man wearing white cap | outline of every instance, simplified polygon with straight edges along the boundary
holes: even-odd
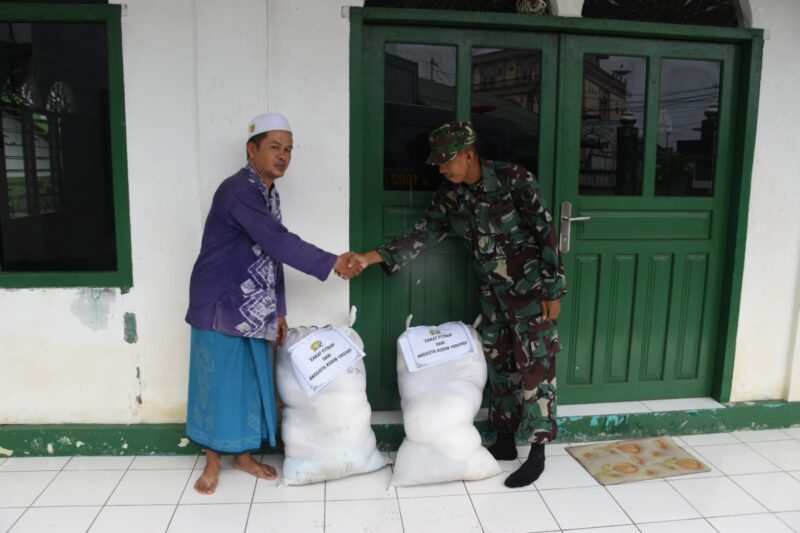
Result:
[[[308,243],[289,231],[281,222],[280,199],[274,184],[287,170],[291,160],[293,137],[288,120],[278,112],[256,116],[248,125],[246,149],[249,163],[222,183],[216,191],[205,225],[200,253],[192,272],[190,286],[190,302],[186,320],[192,326],[187,427],[187,436],[208,452],[204,471],[195,484],[195,489],[202,494],[213,494],[218,480],[221,454],[235,454],[234,465],[260,478],[276,478],[275,468],[256,461],[249,452],[260,449],[263,440],[275,447],[276,413],[271,358],[271,342],[282,343],[287,333],[285,289],[283,270],[284,263],[324,281],[332,270],[347,280],[361,271],[359,263],[349,266],[350,253],[337,256]]]

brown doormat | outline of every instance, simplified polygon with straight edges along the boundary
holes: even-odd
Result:
[[[567,447],[567,452],[572,456],[602,485],[609,485],[692,473],[709,472],[710,468],[677,445],[669,436],[634,440],[619,441],[602,444],[592,444]]]

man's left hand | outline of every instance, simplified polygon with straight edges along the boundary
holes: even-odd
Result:
[[[277,317],[277,338],[276,342],[278,346],[282,345],[286,338],[288,331],[288,327],[285,315]]]
[[[553,320],[557,319],[560,313],[561,307],[560,300],[542,300],[541,304],[542,308],[542,315],[543,319],[548,320]]]

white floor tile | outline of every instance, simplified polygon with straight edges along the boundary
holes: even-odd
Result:
[[[181,505],[186,504],[221,504],[248,503],[252,501],[257,478],[249,473],[235,469],[222,469],[220,473],[216,491],[210,495],[201,494],[194,490],[194,484],[202,473],[202,470],[194,470],[189,479],[187,486],[180,501]]]
[[[25,510],[25,508],[0,508],[0,532],[6,532],[22,514]]]
[[[792,438],[800,440],[800,427],[794,427],[792,428],[783,428],[782,431],[784,432]]]
[[[698,446],[694,447],[703,457],[726,475],[733,475],[774,472],[781,471],[778,467],[757,453],[746,443],[733,444]],[[773,444],[771,443],[754,443],[753,446],[761,444]],[[793,441],[779,441],[783,442],[795,442]],[[799,447],[800,443],[796,443]]]
[[[327,501],[325,505],[325,533],[345,533],[378,531],[382,533],[403,533],[403,527],[400,516],[399,504],[397,499],[385,500],[335,501]]]
[[[638,533],[639,529],[633,525],[625,525],[621,526],[616,526],[593,528],[564,530],[565,533]]]
[[[463,481],[454,481],[453,482],[439,483],[405,487],[396,487],[398,498],[417,498],[424,497],[445,496],[466,495],[467,492]]]
[[[716,409],[721,409],[726,407],[710,398],[685,398],[683,399],[651,400],[642,402],[647,408],[654,412],[689,410]]]
[[[712,433],[710,434],[686,435],[679,436],[681,440],[690,446],[699,446],[725,444],[735,444],[741,442],[730,433]]]
[[[541,476],[535,483],[536,488],[540,490],[594,486],[598,486],[598,482],[570,455],[545,458],[545,469]]]
[[[85,533],[98,513],[101,507],[50,507],[46,508],[29,508],[11,530],[11,533],[41,533],[47,531],[62,533]]]
[[[235,533],[244,532],[247,521],[249,505],[245,504],[221,504],[217,505],[179,505],[173,517],[168,530],[169,533]]]
[[[634,523],[658,522],[682,520],[702,517],[671,485],[660,481],[659,483],[645,483],[623,484],[606,487],[618,504],[623,508]]]
[[[773,463],[782,469],[787,471],[792,470],[800,470],[800,442],[795,440],[789,440],[787,441],[759,442],[749,444],[749,446]]]
[[[161,533],[165,532],[175,509],[175,505],[154,505],[150,506],[104,506],[88,533]]]
[[[108,501],[108,505],[151,505],[178,504],[191,473],[191,470],[129,470],[125,474]]]
[[[789,526],[792,530],[796,532],[800,532],[800,512],[783,512],[774,514],[782,521]]]
[[[130,467],[133,470],[166,469],[193,469],[198,461],[198,456],[194,455],[184,455],[182,456],[136,456]],[[203,456],[203,464],[199,468],[205,467],[205,456]]]
[[[719,533],[793,533],[792,529],[775,516],[770,514],[755,514],[757,515],[733,516],[709,518],[709,520]]]
[[[634,401],[632,402],[616,402],[585,404],[559,405],[557,413],[559,417],[572,417],[602,415],[629,414],[636,413],[646,413],[651,411],[642,402]]]
[[[702,446],[696,448],[688,446],[683,446],[684,450],[705,464],[710,469],[708,472],[704,472],[693,474],[684,474],[674,477],[669,478],[672,479],[679,479],[683,480],[690,479],[714,477],[722,477],[726,475],[722,472],[701,453]]]
[[[64,470],[72,471],[77,470],[126,470],[130,465],[133,460],[133,456],[82,456],[80,457],[72,457],[70,461],[65,465]]]
[[[125,471],[62,471],[36,500],[33,505],[34,507],[57,506],[103,505],[107,500],[123,475]]]
[[[790,511],[800,511],[800,481],[783,472],[776,473],[735,476],[730,478],[771,512]]]
[[[453,496],[410,498],[399,499],[399,504],[405,533],[480,533],[482,529],[476,515],[469,497],[465,495]]]
[[[9,458],[0,465],[0,472],[21,471],[56,471],[61,470],[71,457],[66,456],[64,457],[13,457]]]
[[[391,468],[387,466],[377,471],[365,474],[351,476],[336,480],[326,482],[326,501],[382,499],[389,498],[396,499],[395,489],[389,486],[392,474]]]
[[[257,503],[252,505],[247,526],[247,533],[324,533],[325,502],[314,502],[266,503]]]
[[[59,473],[52,471],[38,471],[36,472],[0,472],[0,508],[23,507],[28,507],[38,497],[51,481]]]
[[[485,533],[528,533],[558,530],[558,525],[539,494],[535,492],[515,492],[502,494],[487,494],[473,495],[471,499]]]
[[[464,482],[465,487],[470,494],[478,494],[525,491],[535,491],[536,487],[532,484],[525,487],[511,489],[505,486],[504,481],[512,472],[519,468],[521,463],[517,460],[512,461],[498,461],[503,471],[502,473],[492,477],[481,480],[469,481]]]
[[[717,533],[713,526],[706,519],[692,519],[694,520],[662,522],[654,523],[638,524],[639,530],[643,533]]]
[[[253,502],[265,503],[280,502],[321,502],[325,500],[325,483],[323,482],[308,485],[294,486],[279,486],[277,480],[268,481],[262,480],[258,480],[256,486]]]
[[[546,457],[565,455],[567,456],[566,447],[571,446],[576,444],[574,443],[551,443],[546,445],[545,449]],[[523,449],[525,453],[521,454],[523,458],[526,458],[528,453],[530,450],[530,446],[525,446]],[[520,447],[517,448],[520,450]]]
[[[700,478],[702,479],[679,480],[670,480],[669,483],[696,509],[705,517],[751,514],[765,512],[765,508],[728,478]]]
[[[604,487],[592,487],[549,490],[539,492],[562,529],[573,529],[630,524],[630,520],[624,512],[605,489]]]
[[[746,443],[751,442],[759,442],[785,440],[790,440],[792,437],[779,429],[771,429],[767,430],[751,430],[735,431],[730,434],[739,440]]]

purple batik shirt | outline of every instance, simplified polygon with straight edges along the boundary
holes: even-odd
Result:
[[[223,181],[215,193],[205,225],[200,253],[192,271],[190,285],[190,300],[186,321],[195,328],[208,329],[235,336],[275,339],[277,317],[286,315],[285,285],[283,275],[283,263],[325,281],[333,268],[336,256],[302,240],[283,226],[280,216],[279,200],[275,188],[268,190],[249,165]]]

